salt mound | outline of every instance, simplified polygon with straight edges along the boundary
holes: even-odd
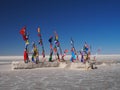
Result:
[[[100,65],[102,66],[106,66],[108,64],[104,63],[102,64]]]
[[[17,69],[30,69],[37,68],[50,67],[56,67],[70,69],[81,69],[86,68],[84,69],[93,68],[93,64],[86,62],[86,64],[79,62],[73,62],[75,63],[69,62],[60,62],[56,61],[52,62],[44,61],[45,62],[40,62],[37,64],[32,62],[26,63],[25,63],[22,61],[17,62],[19,61],[14,62],[16,61],[12,62],[12,70]]]
[[[46,62],[48,61],[42,62],[37,64],[32,62],[26,63],[25,63],[22,61],[18,62],[12,62],[12,70],[17,69],[30,69],[35,68],[48,67],[58,67],[59,66],[59,62],[55,61],[56,62]]]
[[[71,62],[70,69],[82,69],[80,70],[85,69],[89,69],[90,67],[90,69],[95,67],[93,64],[86,62],[86,64],[82,63],[72,63]],[[93,66],[92,67],[92,65],[93,65]]]
[[[65,63],[60,63],[59,66],[59,68],[64,68],[68,65]]]
[[[69,63],[60,65],[65,67],[64,68],[76,70],[84,70],[93,69],[97,69],[96,65],[91,63],[86,62],[85,64],[80,62],[75,63],[77,62],[73,63]]]

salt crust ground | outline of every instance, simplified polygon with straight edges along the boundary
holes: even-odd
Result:
[[[28,69],[16,70],[10,71],[12,70],[5,71],[1,71],[0,74],[0,90],[119,90],[120,88],[120,77],[119,79],[120,73],[120,64],[113,64],[111,65],[101,65],[97,68],[99,69],[85,71],[85,70],[72,69],[50,68],[46,68]]]
[[[43,68],[29,69],[15,70],[11,70],[10,65],[11,64],[1,64],[0,67],[0,90],[119,90],[120,88],[120,66],[119,62],[120,60],[118,56],[112,56],[112,60],[115,61],[117,61],[117,63],[108,64],[104,63],[100,64],[102,65],[97,65],[98,69],[90,70],[82,70],[74,69],[52,68]],[[107,58],[111,61],[111,55],[109,58],[107,57],[102,57],[101,61],[106,62]]]

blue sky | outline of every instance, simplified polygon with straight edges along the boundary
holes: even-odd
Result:
[[[80,50],[83,46],[85,41],[90,45],[92,46],[92,54],[96,53],[97,49],[101,49],[101,53],[104,54],[119,54],[120,52],[120,21],[120,4],[119,6],[120,1],[118,0],[0,0],[0,51],[0,55],[21,55],[23,54],[24,46],[24,42],[20,34],[19,33],[20,29],[24,26],[26,26],[28,31],[30,32],[30,42],[31,44],[33,40],[37,43],[38,39],[37,32],[37,27],[40,26],[43,39],[44,46],[47,54],[49,54],[49,44],[48,40],[51,35],[55,35],[52,32],[57,31],[61,45],[62,49],[69,49],[70,51],[70,38],[72,37],[75,43],[76,50]],[[40,50],[42,49],[38,46]],[[31,45],[30,46],[30,51],[31,49]]]

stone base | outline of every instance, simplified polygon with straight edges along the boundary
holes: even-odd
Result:
[[[65,62],[60,62],[56,61],[52,62],[44,61],[46,62],[41,62],[37,64],[32,62],[26,63],[25,63],[22,61],[19,62],[15,61],[17,62],[12,62],[12,70],[17,69],[30,69],[37,68],[50,67],[66,68],[67,69],[82,69],[93,68],[90,66],[92,65],[88,63],[84,64],[79,62],[75,62],[73,63],[69,61]]]
[[[58,67],[59,66],[59,62],[55,61],[57,62],[49,62],[45,61],[47,62],[42,62],[37,64],[32,62],[26,63],[25,64],[22,60],[21,62],[12,62],[12,69],[31,69],[36,68],[49,67]]]

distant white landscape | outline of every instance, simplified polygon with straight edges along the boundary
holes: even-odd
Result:
[[[119,54],[113,55],[115,54],[112,55],[91,55],[91,59],[93,59],[94,56],[96,56],[96,59],[99,60],[120,60],[120,55]],[[1,61],[6,60],[16,61],[23,60],[23,56],[0,56],[0,61],[3,60]],[[72,55],[67,55],[63,58],[66,60],[70,60],[71,56]],[[46,58],[47,60],[49,57],[49,55],[47,55]],[[40,60],[42,57],[43,56],[39,56]],[[81,58],[79,54],[79,60]],[[56,56],[53,56],[53,60],[55,57]],[[31,59],[31,56],[28,57]]]

